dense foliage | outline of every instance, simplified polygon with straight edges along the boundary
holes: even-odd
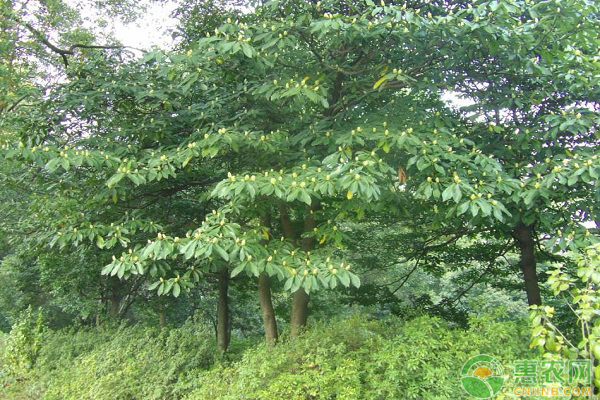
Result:
[[[479,353],[493,353],[507,365],[520,357],[531,357],[526,343],[528,334],[527,326],[513,322],[497,322],[489,316],[472,320],[472,329],[456,329],[438,318],[420,317],[408,322],[391,317],[384,321],[367,321],[363,315],[313,328],[300,338],[274,348],[266,346],[234,341],[228,359],[220,358],[210,333],[199,329],[197,323],[188,323],[177,329],[163,330],[140,326],[104,332],[89,330],[50,332],[44,334],[36,366],[27,377],[33,382],[12,383],[2,394],[23,398],[74,399],[85,398],[98,399],[121,398],[156,399],[162,398],[213,399],[250,398],[257,399],[287,398],[294,399],[383,399],[387,398],[434,399],[460,398],[461,388],[455,372],[470,357]]]
[[[599,5],[588,0],[381,1],[364,0],[182,1],[172,15],[178,21],[173,48],[144,51],[127,48],[97,29],[111,18],[134,19],[141,9],[125,0],[94,4],[96,28],[82,12],[82,3],[10,0],[0,3],[0,138],[3,156],[0,162],[0,330],[5,331],[0,377],[23,396],[122,398],[240,398],[396,398],[449,398],[456,394],[455,369],[469,356],[489,350],[506,364],[526,354],[520,322],[530,312],[532,344],[546,359],[592,358],[600,353],[598,275],[600,72]],[[481,316],[498,308],[509,311],[497,321]]]

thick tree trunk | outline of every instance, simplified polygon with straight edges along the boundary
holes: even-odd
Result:
[[[270,283],[270,279],[264,272],[259,277],[259,303],[264,327],[265,337],[267,344],[272,345],[276,343],[278,339],[278,333],[274,310],[272,302]]]
[[[217,316],[217,347],[224,353],[227,349],[230,341],[229,316],[228,294],[229,272],[227,268],[223,268],[219,273],[218,278],[218,293]]]
[[[536,273],[536,261],[534,251],[535,243],[533,235],[533,227],[524,225],[521,221],[513,230],[513,236],[516,241],[520,251],[520,266],[523,273],[525,288],[529,305],[540,305],[542,304],[540,291]]]
[[[277,342],[278,338],[278,332],[276,319],[272,301],[271,285],[269,276],[264,272],[259,275],[258,290],[259,303],[263,324],[266,343],[271,346]],[[268,210],[261,218],[261,225],[272,230],[271,225],[271,217]],[[270,238],[268,234],[268,238],[261,241],[263,245],[267,244]]]

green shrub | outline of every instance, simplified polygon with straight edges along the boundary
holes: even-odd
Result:
[[[35,314],[30,306],[27,310],[20,314],[19,318],[13,325],[8,335],[3,335],[2,344],[0,348],[0,377],[19,379],[26,379],[35,365],[40,351],[41,341],[44,327],[42,313],[38,310]]]
[[[436,318],[424,316],[408,322],[397,320],[374,322],[365,321],[357,317],[321,328],[313,328],[301,338],[281,344],[274,349],[263,345],[246,352],[242,360],[229,366],[220,366],[210,371],[200,373],[198,379],[199,388],[189,393],[186,399],[271,399],[275,398],[298,399],[443,399],[468,397],[461,386],[459,379],[460,368],[472,356],[484,353],[492,355],[507,365],[514,360],[533,357],[527,348],[528,326],[512,322],[496,322],[487,316],[471,321],[472,328],[468,330],[454,329],[446,322]]]
[[[92,352],[76,358],[72,367],[67,369],[54,370],[52,378],[47,380],[46,399],[77,399],[81,398],[94,399],[157,399],[173,397],[172,389],[182,373],[209,367],[214,363],[216,353],[210,335],[203,331],[197,332],[193,325],[189,324],[181,328],[170,330],[163,330],[141,327],[119,329],[112,337],[107,337],[105,342],[95,348]]]
[[[37,365],[29,380],[25,382],[8,381],[10,387],[4,390],[6,398],[87,399],[158,399],[182,397],[176,391],[181,387],[176,384],[181,376],[196,370],[208,368],[214,364],[217,353],[211,333],[198,328],[191,322],[179,328],[168,330],[141,326],[120,328],[111,332],[101,332],[89,329],[69,331],[48,332],[44,337],[44,345],[39,353]]]
[[[459,370],[470,357],[479,354],[489,354],[501,361],[507,374],[511,372],[510,363],[519,359],[533,358],[528,347],[528,325],[509,321],[500,322],[489,316],[479,317],[470,321],[471,329],[457,329],[441,319],[424,316],[407,321],[391,318],[371,322],[360,315],[346,320],[315,325],[298,339],[284,339],[275,348],[260,344],[249,347],[250,342],[234,341],[229,355],[221,357],[215,348],[213,334],[190,321],[180,328],[168,330],[140,326],[121,328],[111,332],[100,332],[93,330],[46,332],[30,380],[18,383],[3,391],[8,398],[84,399],[279,399],[433,399],[468,398],[459,381]],[[511,385],[507,382],[504,394],[510,393]]]

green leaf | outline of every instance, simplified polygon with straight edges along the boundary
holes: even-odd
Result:
[[[187,260],[194,256],[194,253],[198,242],[195,240],[190,240],[189,242],[180,249],[180,252],[184,254],[184,258]]]
[[[288,194],[288,195],[286,199],[287,202],[291,202],[295,200],[299,195],[300,193],[300,189],[296,189],[298,188],[294,189]]]
[[[58,167],[59,166],[60,158],[55,158],[51,160],[45,165],[45,167],[49,172],[54,172]]]
[[[350,283],[350,276],[346,273],[341,272],[338,276],[340,281],[344,286],[349,287]]]
[[[492,208],[490,204],[486,201],[480,200],[482,201],[478,201],[478,204],[481,210],[483,216],[488,216],[491,214],[492,210]]]
[[[298,197],[299,197],[299,199],[308,205],[311,205],[311,198],[309,194],[304,190],[301,190]]]
[[[168,294],[171,289],[172,288],[174,284],[174,280],[172,279],[170,279],[170,280],[166,282],[163,292],[163,294]]]
[[[470,201],[469,204],[470,211],[471,213],[474,217],[478,215],[479,209],[478,204],[474,201]]]
[[[245,265],[244,264],[240,264],[235,268],[234,268],[230,275],[232,278],[236,276],[241,272],[244,270]]]
[[[113,268],[113,264],[107,264],[101,271],[101,275],[107,275],[111,272]]]
[[[459,216],[463,214],[468,210],[470,202],[469,201],[465,201],[457,207],[457,216]]]
[[[454,186],[452,194],[453,200],[458,204],[462,197],[462,193],[458,184],[454,184],[453,186]]]
[[[229,261],[229,254],[220,246],[216,244],[213,247],[225,261]]]
[[[360,288],[361,284],[361,282],[358,276],[355,274],[351,272],[348,272],[348,274],[351,280],[353,286],[357,288]]]
[[[123,278],[125,271],[126,266],[125,263],[120,263],[117,273],[117,277],[120,279]]]
[[[252,58],[254,54],[254,49],[249,45],[245,43],[241,43],[242,50],[245,56],[249,58]]]
[[[118,173],[114,175],[106,182],[106,184],[108,187],[112,187],[118,183],[125,175],[122,173]]]
[[[501,209],[497,207],[494,207],[493,210],[493,214],[496,219],[501,222],[505,221],[504,220],[504,217],[503,217]]]
[[[296,275],[293,280],[293,284],[290,289],[289,289],[291,293],[293,293],[300,289],[304,280],[304,278],[298,275]]]
[[[445,201],[446,201],[453,197],[454,189],[454,188],[456,185],[457,184],[453,184],[449,186],[442,192],[442,200]]]
[[[294,276],[290,276],[286,281],[283,290],[285,291],[289,291],[291,288],[294,282]]]

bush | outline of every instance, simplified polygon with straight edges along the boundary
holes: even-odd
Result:
[[[516,359],[533,357],[527,348],[528,336],[527,325],[511,322],[495,322],[487,316],[471,321],[472,328],[468,330],[453,329],[448,323],[436,318],[424,316],[408,322],[397,320],[382,322],[368,322],[357,317],[322,328],[312,329],[299,339],[271,348],[263,345],[246,352],[242,360],[229,366],[222,366],[200,374],[198,380],[200,387],[188,394],[187,399],[271,399],[276,398],[297,399],[441,399],[456,398],[466,394],[459,381],[459,370],[471,356],[487,353],[493,355],[505,365]]]
[[[9,335],[3,335],[2,342],[0,349],[0,377],[4,376],[7,377],[11,376],[17,379],[26,379],[36,363],[40,349],[43,330],[43,319],[41,311],[33,312],[30,306],[25,312],[21,313],[19,318],[12,327]]]
[[[18,392],[20,398],[75,399],[158,399],[180,397],[176,383],[181,375],[188,374],[192,371],[208,368],[215,363],[216,352],[211,333],[204,330],[198,330],[194,324],[189,323],[180,328],[169,330],[140,326],[118,329],[113,332],[100,332],[91,330],[48,332],[44,339],[44,345],[38,357],[38,364],[29,382],[18,384],[10,381],[13,395]]]
[[[167,330],[138,326],[118,329],[112,332],[100,332],[93,330],[47,332],[30,380],[4,389],[9,398],[84,399],[284,399],[442,399],[467,397],[459,381],[459,369],[472,356],[484,353],[492,355],[502,362],[507,373],[511,361],[532,357],[527,345],[529,332],[526,325],[514,322],[498,322],[488,316],[471,320],[471,329],[457,329],[441,319],[425,316],[409,321],[391,318],[375,321],[356,316],[347,320],[313,325],[300,339],[284,339],[275,348],[260,344],[248,348],[249,342],[234,341],[228,359],[220,356],[214,345],[213,333],[199,328],[192,321],[177,329]]]

